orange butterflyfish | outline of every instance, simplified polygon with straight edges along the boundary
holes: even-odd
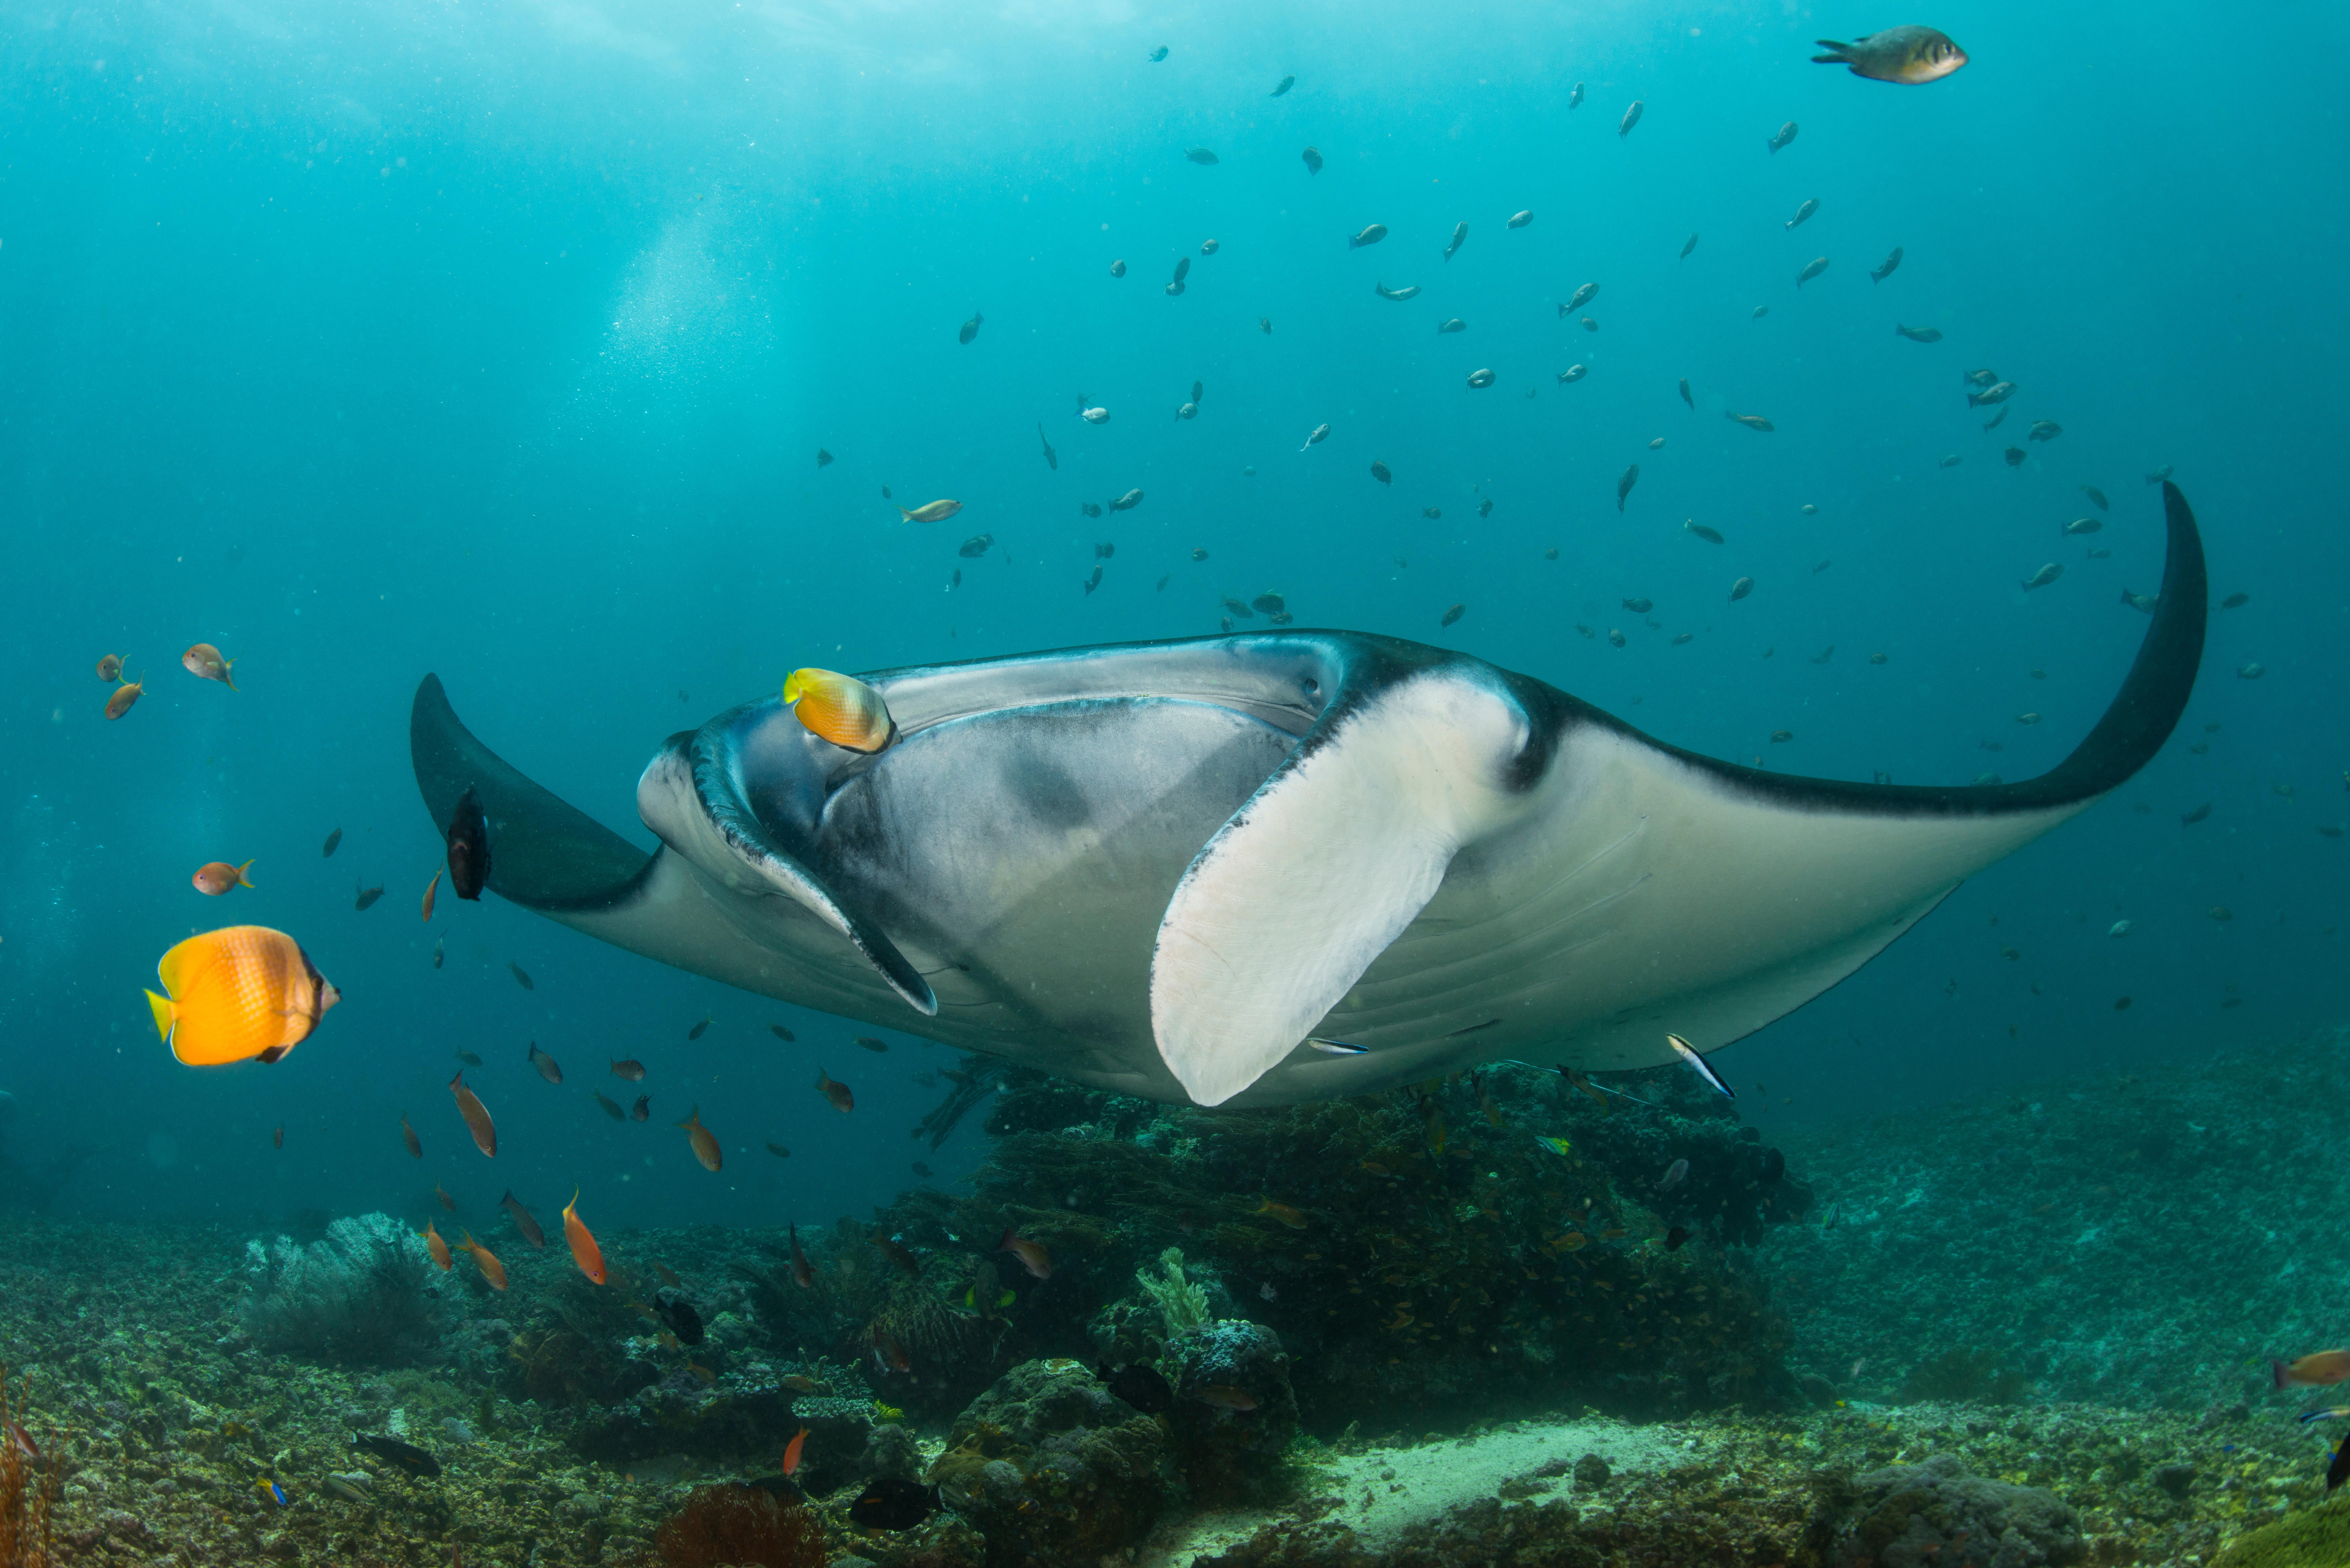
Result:
[[[196,889],[209,896],[221,896],[235,887],[254,888],[246,875],[247,868],[255,862],[250,859],[238,866],[222,862],[207,863],[198,868],[192,880]]]
[[[422,921],[429,923],[432,917],[439,886],[443,872],[437,869],[421,898],[421,917]]]
[[[446,1240],[440,1236],[433,1222],[428,1219],[427,1230],[421,1237],[435,1265],[444,1272],[452,1269],[453,1256]]]
[[[218,649],[210,644],[199,642],[186,650],[182,659],[182,666],[198,678],[222,682],[232,691],[236,691],[232,673],[233,660],[224,659]]]
[[[221,1064],[255,1058],[274,1064],[311,1033],[326,1012],[340,1000],[340,992],[322,977],[297,943],[284,932],[259,926],[236,926],[194,936],[172,947],[159,962],[158,974],[166,994],[147,992],[158,1033],[182,1063],[193,1065]]]
[[[912,509],[900,507],[901,518],[906,523],[931,523],[950,519],[962,509],[962,504],[959,500],[939,499]]]
[[[461,1232],[463,1239],[460,1245],[472,1254],[483,1276],[494,1289],[500,1291],[507,1289],[506,1274],[504,1266],[494,1255],[471,1237],[468,1231]]]
[[[787,1478],[795,1474],[802,1460],[806,1439],[809,1436],[810,1428],[803,1426],[788,1442],[784,1451],[781,1468],[781,1473]]]
[[[421,1140],[403,1112],[400,1118],[403,1141],[408,1151],[413,1158],[422,1158]]]
[[[105,705],[105,717],[109,720],[118,720],[129,711],[143,693],[143,673],[140,681],[127,681],[117,687]]]
[[[782,701],[794,709],[806,729],[832,743],[865,754],[879,753],[897,738],[897,730],[880,691],[851,676],[815,668],[795,670],[782,687]]]
[[[832,1080],[821,1067],[816,1089],[825,1096],[835,1109],[845,1115],[854,1110],[854,1097],[848,1086],[836,1080]]]
[[[673,1125],[681,1130],[688,1131],[691,1148],[698,1161],[709,1171],[717,1172],[722,1168],[722,1151],[716,1137],[698,1121],[698,1105],[691,1111],[687,1122]]]
[[[2350,1378],[2350,1350],[2334,1349],[2304,1355],[2289,1364],[2277,1360],[2272,1360],[2273,1386],[2279,1391],[2291,1386],[2332,1385]]]
[[[494,1157],[496,1150],[496,1132],[490,1115],[477,1096],[463,1083],[461,1068],[450,1085],[457,1106],[477,1147],[485,1157]]]
[[[562,1211],[566,1237],[576,1262],[582,1272],[591,1282],[600,1284],[606,1282],[607,1271],[597,1242],[586,1225],[575,1212],[579,1190],[576,1186],[574,1198]]]

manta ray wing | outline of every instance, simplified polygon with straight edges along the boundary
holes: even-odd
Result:
[[[2165,492],[2169,551],[2161,601],[2126,681],[2097,726],[2055,770],[2013,784],[1944,787],[1865,784],[1767,774],[1669,747],[1543,683],[1505,676],[1532,738],[1494,728],[1480,739],[1461,725],[1462,701],[1415,711],[1384,699],[1403,734],[1369,746],[1345,743],[1352,715],[1326,717],[1334,746],[1321,748],[1318,730],[1208,846],[1170,907],[1153,987],[1162,1052],[1187,1089],[1257,1104],[1378,1088],[1497,1057],[1534,1057],[1604,1069],[1669,1063],[1668,1029],[1711,1051],[1789,1013],[1860,968],[1972,875],[2091,805],[2145,765],[2177,725],[2199,667],[2209,590],[2192,512],[2174,488]],[[1475,813],[1425,786],[1426,753],[1449,749],[1455,773],[1494,779],[1541,758],[1540,775],[1515,801],[1497,789]],[[1369,1045],[1368,1054],[1332,1059],[1303,1045],[1309,1033]],[[1410,910],[1391,943],[1367,938]],[[1446,867],[1433,897],[1423,891],[1431,863]]]

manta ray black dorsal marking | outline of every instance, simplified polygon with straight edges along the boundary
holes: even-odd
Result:
[[[761,993],[1035,1064],[1120,1093],[1201,1103],[1273,1104],[1372,1091],[1492,1059],[1536,1055],[1596,1069],[1669,1062],[1668,1032],[1709,1053],[1783,1016],[1852,973],[1973,874],[2095,803],[2141,768],[2172,732],[2197,678],[2207,607],[2201,542],[2184,498],[2166,485],[2168,556],[2161,598],[2120,695],[2068,759],[2039,778],[1991,786],[1875,785],[1766,774],[1670,747],[1545,683],[1450,651],[1365,633],[1295,631],[1083,649],[873,673],[902,734],[880,755],[849,753],[810,734],[775,698],[743,705],[667,743],[639,780],[638,812],[664,846],[650,858],[507,767],[464,730],[428,677],[412,727],[418,779],[437,822],[469,784],[484,802],[497,851],[491,886],[502,895],[619,946]],[[1334,1056],[1312,1038],[1364,1047]]]

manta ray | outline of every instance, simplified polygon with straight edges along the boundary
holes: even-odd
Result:
[[[422,679],[411,714],[414,774],[436,824],[473,790],[489,823],[491,890],[590,937],[747,991],[1161,1101],[1267,1106],[1366,1093],[1502,1057],[1614,1071],[1674,1061],[1668,1032],[1711,1052],[1783,1017],[1856,971],[1978,871],[2082,812],[2138,772],[2171,734],[2198,675],[2208,608],[2203,547],[2185,498],[2166,482],[2168,565],[2149,629],[2116,699],[2075,751],[2052,771],[2022,783],[1918,787],[1791,776],[1716,761],[1665,743],[1545,683],[1465,655],[1379,635],[1304,629],[1083,648],[875,672],[899,738],[870,756],[820,739],[775,696],[736,707],[664,743],[637,782],[637,814],[660,845],[649,854],[502,762],[460,722],[436,675]]]

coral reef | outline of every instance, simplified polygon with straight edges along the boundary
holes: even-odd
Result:
[[[2046,1490],[1969,1476],[1957,1456],[1945,1453],[1913,1465],[1894,1465],[1854,1478],[1848,1492],[1841,1486],[1825,1489],[1849,1501],[1827,1555],[1832,1561],[1877,1563],[1895,1568],[1932,1563],[1945,1552],[1954,1560],[1980,1558],[2003,1568],[2058,1568],[2085,1555],[2076,1512]],[[1815,1515],[1813,1530],[1819,1532],[1823,1521]]]
[[[272,1349],[309,1359],[361,1366],[411,1364],[429,1355],[439,1324],[426,1289],[432,1263],[422,1241],[384,1213],[334,1220],[323,1239],[304,1245],[283,1234],[269,1245],[257,1239],[247,1242],[244,1293],[237,1313],[248,1334]]]
[[[1171,1339],[1208,1321],[1208,1299],[1205,1291],[1188,1279],[1182,1250],[1170,1246],[1160,1252],[1159,1274],[1139,1270],[1136,1283],[1157,1308],[1160,1318],[1164,1338]]]
[[[650,1561],[666,1568],[818,1568],[829,1560],[823,1524],[804,1507],[783,1503],[768,1490],[723,1483],[695,1490],[680,1511],[661,1524]]]
[[[1289,1486],[1282,1459],[1298,1428],[1298,1410],[1280,1336],[1269,1329],[1245,1321],[1218,1321],[1189,1328],[1170,1340],[1164,1355],[1176,1397],[1170,1417],[1186,1480],[1196,1499],[1210,1503],[1256,1502],[1278,1496]]]
[[[956,1419],[931,1476],[955,1510],[983,1532],[991,1565],[1028,1562],[1088,1563],[1140,1543],[1169,1498],[1159,1463],[1167,1435],[1157,1420],[1139,1415],[1104,1390],[1092,1374],[1076,1361],[1024,1363],[1004,1375]]]

